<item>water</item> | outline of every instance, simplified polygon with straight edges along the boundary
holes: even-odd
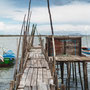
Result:
[[[83,36],[82,39],[82,47],[85,47],[83,46],[88,47],[90,48],[90,36]]]
[[[9,84],[11,80],[13,80],[14,71],[15,67],[15,64],[14,66],[7,68],[0,68],[0,90],[9,90]],[[4,54],[3,53],[3,50],[7,51],[8,50],[13,50],[13,51],[16,55],[17,51],[17,42],[19,38],[20,37],[0,37],[0,55]],[[85,37],[87,36],[83,36],[82,39],[82,46],[90,47],[90,42],[89,39],[90,41],[90,36]],[[90,78],[90,63],[88,63],[88,78]],[[35,37],[34,45],[37,45],[38,43],[38,39],[36,38]],[[43,38],[44,40],[45,42],[45,38]],[[89,79],[89,83],[90,85],[90,81]],[[74,90],[74,89],[75,88],[71,89]],[[80,90],[80,88],[77,89]]]
[[[14,66],[7,68],[0,68],[0,90],[9,90],[9,84],[12,79],[13,81],[14,70],[15,64]],[[0,37],[0,55],[3,55],[3,51],[12,50],[13,50],[13,51],[16,55],[17,51],[17,45],[18,37]]]

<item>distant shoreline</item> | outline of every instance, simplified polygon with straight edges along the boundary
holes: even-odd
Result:
[[[24,35],[0,35],[0,37],[19,37]],[[85,36],[90,36],[90,35],[53,35],[56,36],[82,36],[80,37]],[[47,37],[52,35],[41,35],[43,37]],[[41,36],[39,35],[35,35],[36,37]],[[28,36],[30,36],[29,34]]]

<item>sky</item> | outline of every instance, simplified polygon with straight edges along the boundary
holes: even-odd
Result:
[[[50,0],[51,11],[53,23],[54,31],[55,32],[61,34],[59,33],[67,32],[72,33],[70,32],[85,34],[87,35],[90,34],[90,0]],[[29,1],[30,0],[0,0],[0,35],[5,34],[20,34],[21,27],[24,15],[27,14],[28,7]],[[47,0],[32,0],[31,5],[32,16],[31,17],[31,25],[33,24],[37,24],[37,30],[42,34],[50,34],[51,32],[49,22],[49,18],[47,6]]]

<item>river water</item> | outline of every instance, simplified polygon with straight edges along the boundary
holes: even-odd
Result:
[[[9,84],[12,79],[13,81],[13,77],[15,65],[14,66],[7,68],[0,68],[0,90],[9,90]],[[9,50],[13,50],[13,51],[16,55],[17,51],[17,44],[19,37],[0,37],[0,55],[4,54],[3,53],[3,49],[5,51]],[[83,36],[82,39],[82,46],[90,47],[90,36]],[[90,78],[90,65],[88,62],[88,77]],[[37,45],[38,40],[37,42],[37,38],[35,42]],[[90,79],[89,80],[89,85],[90,83]],[[80,90],[80,89],[81,88],[77,89]],[[72,90],[74,90],[73,88]]]

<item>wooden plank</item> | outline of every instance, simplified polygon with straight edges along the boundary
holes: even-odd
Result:
[[[51,78],[52,78],[51,75],[50,69],[47,69],[47,75],[48,79]]]
[[[25,68],[24,73],[27,73],[28,72],[28,68]]]
[[[33,73],[32,79],[31,86],[36,86],[37,80],[37,68],[32,69],[34,70]]]
[[[29,68],[30,66],[31,62],[32,61],[28,60],[26,66],[26,68]]]
[[[27,67],[24,72],[23,76],[23,80],[22,78],[21,83],[24,83],[23,88],[21,89],[26,90],[38,90],[36,89],[41,90],[50,90],[50,86],[48,82],[51,78],[51,75],[47,61],[46,62],[45,58],[43,54],[41,54],[41,50],[39,49],[34,50],[36,49],[31,50],[34,51],[30,53],[30,60],[27,61],[26,67]],[[26,76],[26,78],[24,78],[25,76],[24,77],[25,73],[27,73]],[[40,53],[37,52],[40,51]]]
[[[37,84],[41,84],[42,82],[42,68],[40,68],[39,67],[38,72]]]
[[[42,77],[44,78],[42,79],[44,83],[48,83],[47,74],[47,69],[45,68],[41,69],[43,70],[42,74],[44,75]]]
[[[42,66],[47,68],[48,70],[49,68],[48,63],[47,63],[45,59],[40,62],[42,62]]]
[[[30,68],[27,76],[26,83],[25,81],[26,86],[30,86],[32,77],[33,69],[34,68]]]
[[[88,62],[90,62],[90,57],[80,56],[69,55],[67,56],[57,56],[56,55],[55,60],[61,62],[59,61],[63,62],[61,61],[70,62],[85,62],[83,61]]]
[[[38,85],[38,90],[48,90],[47,85],[43,83],[42,83]]]
[[[32,90],[38,90],[37,86],[32,86]]]
[[[37,63],[38,66],[36,67],[42,67],[42,65],[40,61],[40,59],[37,61],[38,65]]]
[[[24,90],[30,90],[32,89],[28,86],[26,86],[25,85]]]
[[[27,67],[24,71],[24,72],[21,78],[20,83],[18,88],[24,88],[26,79],[27,77],[28,72],[28,68]]]

